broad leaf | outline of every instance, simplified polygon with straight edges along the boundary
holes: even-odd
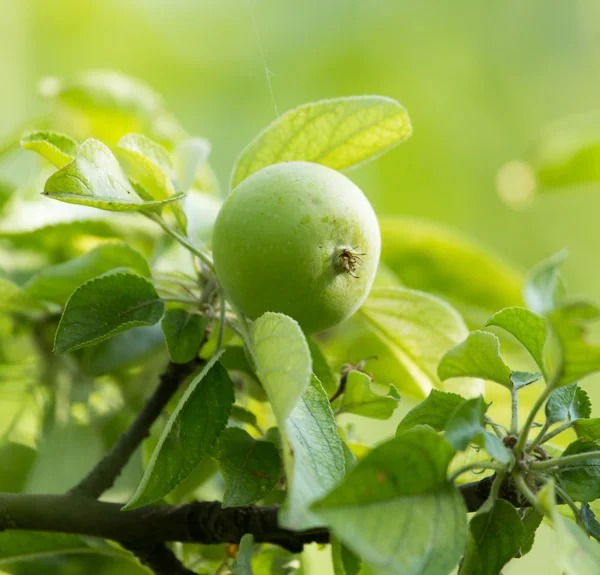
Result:
[[[407,287],[440,295],[458,307],[465,316],[475,307],[475,319],[480,326],[478,310],[494,311],[504,307],[522,304],[522,276],[518,271],[493,253],[481,246],[475,241],[443,225],[429,221],[403,216],[386,216],[380,219],[382,238],[382,249],[381,260],[401,281]]]
[[[210,143],[206,140],[202,138],[189,138],[178,143],[173,153],[173,163],[177,175],[178,189],[181,192],[187,192],[189,188],[193,185],[200,168],[207,162],[211,149]]]
[[[252,504],[268,495],[276,485],[280,478],[282,471],[282,467],[278,450],[271,442],[256,440],[243,430],[238,428],[228,428],[222,434],[219,440],[216,458],[226,481],[226,489],[223,501],[223,507],[235,507]]]
[[[524,540],[524,527],[517,511],[511,504],[499,498],[493,504],[491,509],[476,514],[470,522],[470,536],[462,566],[459,572],[460,575],[499,575],[505,564],[518,553]]]
[[[243,423],[251,426],[257,428],[258,424],[256,415],[247,409],[238,405],[233,405],[231,411],[230,418],[231,420],[239,423]]]
[[[137,275],[128,273],[112,273],[91,280],[77,288],[68,300],[56,332],[55,343],[55,353],[64,353],[104,340],[119,332],[141,325],[153,325],[161,320],[164,310],[164,305],[151,282]]]
[[[208,319],[204,316],[196,313],[190,313],[181,308],[174,308],[166,311],[161,323],[161,327],[163,332],[171,360],[175,363],[187,363],[197,356],[201,345],[203,341],[208,323]]]
[[[296,321],[285,315],[268,312],[255,321],[252,327],[252,339],[253,353],[259,375],[269,398],[278,422],[281,427],[309,385],[312,366],[310,351],[303,332]]]
[[[62,168],[73,160],[77,153],[78,143],[69,136],[60,133],[47,131],[36,131],[27,134],[22,138],[20,144],[25,149],[36,152],[48,160],[58,168]]]
[[[519,553],[519,556],[523,556],[530,552],[533,546],[536,532],[543,520],[543,515],[534,509],[530,509],[526,511],[522,521],[524,530],[524,535]]]
[[[111,211],[154,211],[159,210],[166,203],[180,199],[182,194],[159,200],[153,200],[138,187],[134,187],[127,179],[115,157],[105,145],[91,138],[86,140],[79,146],[76,158],[71,162],[56,172],[47,180],[44,190],[45,195],[64,202],[89,206]]]
[[[600,459],[589,458],[589,460],[581,461],[560,467],[559,475],[561,484],[567,492],[574,500],[587,502],[592,501],[600,497]],[[599,447],[594,443],[584,442],[578,439],[569,445],[562,454],[562,456],[572,455],[582,453],[599,451]]]
[[[294,161],[305,161],[319,163],[340,171],[376,156],[405,140],[411,135],[412,129],[406,110],[396,101],[382,96],[359,96],[325,100],[300,106],[283,114],[254,139],[241,154],[234,167],[231,183],[232,189],[250,175],[265,167],[279,162]]]
[[[218,361],[218,355],[212,358],[197,376],[193,378],[164,429],[140,484],[137,490],[124,509],[133,509],[156,501],[162,498],[189,476],[203,457],[212,450],[227,423],[234,399],[233,384],[226,371]]]
[[[468,335],[468,331],[462,319],[454,309],[438,298],[421,292],[400,288],[375,288],[360,310],[368,321],[394,350],[397,357],[413,377],[423,392],[428,394],[432,388],[441,386],[437,373],[438,363],[448,349],[462,340]],[[475,381],[472,390],[482,391],[482,382]]]
[[[399,396],[398,392],[394,386],[390,386],[390,393],[385,396],[373,392],[371,388],[371,379],[367,374],[352,369],[347,376],[346,388],[341,398],[337,413],[344,413],[346,412],[377,419],[389,419],[392,415],[398,405],[399,400]]]
[[[254,538],[252,534],[245,534],[240,541],[238,553],[230,569],[231,573],[238,575],[253,575],[252,563],[252,559],[254,543]]]
[[[307,342],[310,350],[312,361],[312,369],[314,374],[321,383],[329,396],[333,395],[337,389],[338,383],[339,375],[334,373],[321,349],[312,337],[307,337]]]
[[[445,392],[433,389],[427,398],[407,413],[397,428],[397,434],[416,426],[423,425],[428,425],[437,431],[441,431],[445,429],[451,417],[457,408],[468,400],[457,394]]]
[[[555,492],[553,483],[549,481],[537,495],[547,514],[551,519],[557,535],[556,540],[557,544],[558,566],[565,575],[597,575],[600,571],[600,546],[595,542],[589,540],[587,534],[577,525],[560,514],[555,503]]]
[[[550,424],[566,421],[574,421],[581,418],[589,418],[591,415],[591,403],[588,394],[575,383],[553,391],[545,406],[545,411],[546,421]]]
[[[487,322],[485,326],[496,326],[503,329],[515,337],[527,350],[535,361],[542,373],[546,373],[544,358],[544,350],[548,335],[548,330],[545,319],[541,316],[529,310],[519,307],[510,307],[502,310],[493,315]]]
[[[28,294],[40,300],[61,304],[65,303],[74,290],[82,284],[109,271],[117,269],[127,269],[149,278],[151,273],[145,258],[136,250],[125,244],[107,244],[96,247],[80,257],[58,264],[43,268],[26,283],[24,288]]]
[[[340,540],[364,560],[378,573],[405,575],[445,575],[455,567],[461,557],[467,537],[466,512],[462,498],[456,489],[447,483],[446,476],[448,465],[454,453],[452,447],[434,431],[420,428],[402,434],[375,448],[350,471],[342,483],[312,508],[320,516]]]
[[[581,518],[590,536],[600,542],[600,523],[593,512],[590,507],[588,503],[583,503],[580,510],[581,512]]]
[[[313,377],[310,385],[288,418],[279,423],[282,434],[282,448],[288,486],[288,494],[286,502],[280,513],[280,522],[282,526],[295,530],[306,529],[322,525],[322,521],[309,510],[313,502],[323,496],[343,479],[346,469],[346,461],[342,442],[339,436],[334,416],[327,396],[318,380]]]
[[[497,382],[509,389],[513,388],[510,370],[500,357],[500,343],[496,335],[480,330],[471,333],[465,341],[455,346],[446,353],[439,364],[438,373],[441,380],[459,377],[475,377]]]
[[[527,305],[532,311],[544,315],[558,310],[566,297],[566,288],[564,280],[560,272],[560,267],[567,255],[565,250],[536,265],[529,273],[526,279],[524,291],[524,298]]]
[[[590,419],[578,419],[573,426],[578,438],[584,442],[594,442],[600,440],[600,418],[594,418]]]

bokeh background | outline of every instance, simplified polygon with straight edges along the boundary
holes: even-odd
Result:
[[[389,154],[349,174],[366,192],[379,214],[414,215],[447,224],[477,239],[523,270],[565,246],[571,252],[564,269],[572,291],[600,298],[600,268],[597,264],[599,195],[589,188],[538,196],[511,203],[498,192],[498,174],[506,163],[526,156],[550,121],[600,109],[600,4],[594,0],[505,0],[501,2],[439,2],[431,0],[305,0],[298,2],[275,0],[51,0],[0,0],[0,135],[10,133],[24,121],[43,112],[45,104],[36,96],[38,82],[43,76],[71,77],[90,68],[111,68],[141,78],[162,93],[168,106],[191,134],[206,136],[213,144],[212,163],[225,189],[235,157],[248,141],[282,111],[308,101],[351,94],[383,94],[397,99],[409,110],[414,126],[414,137]],[[546,533],[531,555],[505,570],[512,575],[540,570],[551,574],[551,541]]]

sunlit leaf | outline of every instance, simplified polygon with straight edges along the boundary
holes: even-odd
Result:
[[[251,504],[267,496],[273,489],[279,481],[282,471],[282,465],[277,448],[271,442],[254,439],[242,429],[236,428],[228,428],[222,434],[219,440],[217,451],[217,461],[226,481],[226,489],[223,500],[223,507],[234,507]]]
[[[545,406],[546,423],[552,424],[565,421],[574,421],[583,418],[589,418],[591,415],[591,403],[588,394],[576,384],[574,383],[553,391]]]
[[[419,425],[428,425],[437,431],[441,431],[445,429],[452,415],[456,409],[467,400],[458,394],[445,392],[433,389],[425,400],[419,403],[410,411],[405,416],[397,428],[397,434]]]
[[[150,270],[144,257],[136,250],[125,244],[111,244],[107,243],[99,246],[79,257],[69,261],[43,268],[30,279],[24,286],[26,292],[37,299],[60,304],[64,304],[76,288],[87,281],[114,269],[128,269],[146,277],[150,277]]]
[[[313,372],[318,379],[329,396],[333,395],[337,389],[339,376],[334,373],[327,359],[319,346],[312,337],[307,337],[307,342],[311,353],[312,363],[312,368]]]
[[[334,571],[334,575],[359,575],[362,565],[362,560],[353,553],[335,537],[331,537],[331,552]]]
[[[140,276],[128,273],[112,273],[91,280],[78,287],[68,300],[56,332],[55,349],[56,353],[64,353],[104,340],[117,333],[141,325],[153,325],[160,320],[164,312],[164,305],[151,282]]]
[[[421,428],[406,432],[378,446],[365,457],[358,464],[335,489],[312,508],[322,518],[338,538],[379,573],[403,575],[440,575],[449,573],[457,564],[463,552],[467,537],[466,513],[463,500],[455,488],[447,483],[446,476],[448,465],[454,453],[452,447],[434,431]]]
[[[43,309],[43,306],[27,293],[23,288],[8,280],[0,277],[0,313],[5,312],[22,312],[39,311]]]
[[[178,143],[175,148],[173,154],[173,161],[177,177],[178,187],[178,191],[185,192],[193,185],[200,169],[207,161],[211,151],[211,147],[209,142],[202,138],[189,138]]]
[[[499,383],[509,389],[513,388],[510,370],[500,357],[500,343],[496,335],[487,332],[478,330],[469,334],[466,340],[455,346],[446,353],[439,364],[438,373],[441,380],[458,377],[472,377],[485,379]]]
[[[371,378],[366,374],[355,370],[351,370],[347,377],[346,387],[338,407],[337,413],[352,413],[366,417],[378,419],[389,419],[397,407],[399,402],[399,396],[397,390],[391,385],[391,393],[385,396],[375,393],[371,388]]]
[[[73,161],[77,153],[78,143],[69,136],[65,134],[47,131],[37,131],[26,134],[21,140],[20,144],[25,149],[36,152],[48,160],[58,168],[61,168]]]
[[[300,106],[283,114],[254,139],[241,154],[234,167],[231,183],[232,189],[250,175],[265,167],[279,162],[294,161],[305,161],[323,164],[334,169],[341,170],[375,157],[411,136],[412,128],[406,111],[397,101],[381,96],[357,96],[325,100]]]
[[[524,298],[528,307],[535,312],[541,314],[547,314],[557,310],[560,307],[566,296],[566,287],[564,279],[561,274],[560,267],[567,255],[566,251],[562,251],[537,265],[528,273],[525,284],[524,293]]]
[[[252,559],[254,543],[254,538],[252,534],[246,534],[241,538],[237,556],[233,563],[232,563],[230,571],[236,575],[253,575],[252,563]]]
[[[189,476],[199,462],[216,444],[219,437],[226,426],[234,399],[233,384],[226,371],[220,364],[216,354],[190,383],[162,433],[140,485],[124,509],[133,509],[156,501],[163,497]]]
[[[600,440],[600,418],[592,418],[590,419],[579,419],[574,422],[573,427],[579,439],[585,442],[594,442]]]

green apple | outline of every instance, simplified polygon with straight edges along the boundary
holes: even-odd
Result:
[[[380,254],[381,242],[378,222],[370,203],[359,188],[341,173],[319,164],[303,162],[284,162],[267,167],[251,175],[234,189],[225,201],[217,217],[213,235],[213,251],[216,274],[230,301],[245,314],[253,319],[268,311],[282,313],[295,318],[306,332],[311,333],[329,328],[348,318],[357,310],[368,294],[375,276]]]

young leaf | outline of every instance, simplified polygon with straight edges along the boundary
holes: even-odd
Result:
[[[566,296],[566,286],[563,278],[560,272],[560,266],[567,255],[566,251],[562,251],[535,266],[529,273],[526,279],[524,291],[524,298],[528,307],[536,313],[544,315],[553,312],[560,308]]]
[[[175,363],[187,363],[197,356],[201,344],[204,338],[208,322],[207,316],[189,313],[181,308],[173,308],[166,311],[161,323],[161,327],[163,332],[171,360]]]
[[[592,501],[600,497],[600,460],[591,458],[591,459],[574,463],[560,467],[560,480],[561,484],[567,492],[574,500],[587,502]],[[580,438],[569,445],[561,455],[565,456],[594,451],[598,451],[598,446],[594,443],[584,442]]]
[[[75,350],[104,340],[119,332],[141,325],[153,325],[160,320],[164,312],[164,305],[151,282],[137,275],[128,273],[113,273],[95,278],[85,283],[75,290],[67,302],[56,332],[55,343],[55,353],[62,353]]]
[[[44,267],[25,284],[24,288],[27,293],[37,299],[63,305],[76,288],[89,280],[115,269],[127,269],[145,277],[150,277],[151,273],[145,258],[136,250],[125,244],[108,244],[103,244],[76,258],[63,263]]]
[[[253,575],[252,564],[252,557],[254,545],[254,538],[252,534],[245,534],[240,541],[238,553],[233,563],[232,563],[230,571],[236,575]]]
[[[501,499],[496,499],[490,509],[476,514],[470,522],[470,535],[464,559],[458,575],[499,575],[504,567],[519,551],[525,536],[523,525],[516,509],[509,503]]]
[[[199,170],[207,162],[211,149],[210,143],[206,140],[202,138],[190,138],[181,141],[177,144],[173,153],[173,162],[177,176],[178,186],[179,191],[186,192],[193,185]]]
[[[438,375],[442,381],[450,378],[463,377],[475,377],[497,382],[509,389],[513,389],[513,383],[511,379],[511,371],[502,360],[500,356],[500,342],[494,334],[480,330],[470,333],[466,340],[449,350],[442,359],[438,368]]]
[[[76,158],[71,162],[56,172],[47,180],[44,190],[45,195],[64,202],[89,206],[111,211],[151,210],[155,211],[167,203],[181,199],[181,194],[155,201],[142,198],[138,192],[127,179],[116,159],[110,150],[105,145],[98,141],[90,138],[86,140],[79,146]]]
[[[219,440],[216,456],[221,470],[226,480],[226,489],[223,501],[223,507],[235,507],[252,504],[268,495],[276,485],[280,478],[282,470],[278,449],[270,442],[253,439],[247,432],[238,428],[228,428],[222,434]]]
[[[425,400],[408,412],[399,425],[397,429],[397,434],[419,425],[428,425],[437,431],[441,431],[445,429],[452,415],[458,407],[468,400],[457,394],[445,392],[433,389]]]
[[[398,393],[394,386],[390,386],[390,394],[383,396],[373,392],[371,388],[371,378],[366,374],[355,370],[351,370],[348,375],[346,387],[341,399],[337,413],[353,413],[367,417],[378,419],[389,419],[392,415],[398,405],[399,399]]]
[[[538,494],[539,500],[551,519],[557,535],[558,566],[565,575],[597,575],[600,571],[600,546],[596,543],[589,540],[586,533],[577,525],[560,514],[555,503],[556,496],[553,482],[548,482]]]
[[[128,510],[152,503],[162,498],[183,481],[191,473],[202,458],[212,450],[227,423],[234,399],[233,384],[226,370],[218,361],[218,354],[210,360],[198,375],[193,378],[164,429],[136,492],[124,508]]]
[[[527,386],[541,380],[542,374],[538,372],[534,372],[512,371],[510,377],[515,389],[519,389]]]
[[[582,418],[589,418],[591,415],[591,403],[588,394],[575,383],[554,390],[548,400],[545,407],[545,414],[547,423],[552,424],[564,421],[573,421]]]
[[[58,168],[62,168],[73,160],[77,153],[77,142],[65,134],[48,131],[35,131],[27,134],[22,138],[20,144],[24,149],[36,152],[48,160]]]
[[[313,506],[313,510],[330,528],[338,538],[378,573],[392,573],[406,575],[447,574],[454,568],[463,552],[467,537],[466,513],[463,500],[455,488],[447,483],[446,477],[448,465],[454,453],[452,447],[433,430],[421,428],[408,431],[378,446],[359,462],[340,484],[323,499]]]
[[[581,518],[590,536],[600,542],[600,523],[593,512],[588,503],[583,503],[580,510],[581,512]]]
[[[4,278],[0,277],[0,313],[7,312],[21,312],[40,311],[44,309],[41,303],[37,301],[27,293],[23,288]]]
[[[485,326],[496,326],[503,329],[515,337],[527,350],[535,361],[542,373],[546,373],[544,358],[544,349],[548,335],[548,330],[545,319],[541,316],[529,310],[519,307],[510,307],[502,310],[493,315],[487,322]]]
[[[573,426],[578,438],[584,442],[594,442],[600,440],[600,418],[593,418],[591,419],[580,419],[576,420]]]
[[[406,216],[385,216],[380,219],[382,239],[382,249],[381,260],[400,280],[405,287],[440,295],[454,304],[466,315],[470,311],[488,310],[492,311],[522,303],[523,278],[516,269],[471,239],[441,224]],[[477,326],[480,321],[477,315]]]
[[[380,96],[359,96],[325,100],[300,106],[285,113],[264,130],[243,150],[234,167],[231,182],[232,189],[251,174],[265,167],[279,162],[300,161],[319,163],[337,170],[341,170],[375,157],[411,136],[412,128],[406,110],[395,100]]]
[[[314,374],[321,383],[327,394],[331,396],[337,391],[339,376],[334,373],[321,349],[312,337],[307,337],[307,342],[311,353],[312,363],[312,369]]]
[[[288,486],[288,493],[286,502],[280,513],[279,519],[282,526],[293,530],[306,529],[322,525],[322,521],[309,510],[312,503],[324,495],[343,479],[346,469],[344,450],[329,401],[319,381],[313,376],[311,383],[288,418],[279,424],[282,431],[282,448]]]
[[[262,383],[268,395],[278,422],[281,426],[309,385],[312,366],[310,351],[303,332],[296,321],[286,315],[267,312],[256,320],[252,327],[252,338],[253,354]]]
[[[374,288],[360,310],[368,321],[391,347],[395,349],[398,359],[415,379],[425,393],[429,393],[433,387],[440,387],[440,381],[437,375],[437,368],[440,360],[448,349],[462,340],[468,335],[468,330],[458,313],[450,306],[438,298],[421,292],[400,288]],[[475,381],[475,386],[479,392],[482,382]]]

